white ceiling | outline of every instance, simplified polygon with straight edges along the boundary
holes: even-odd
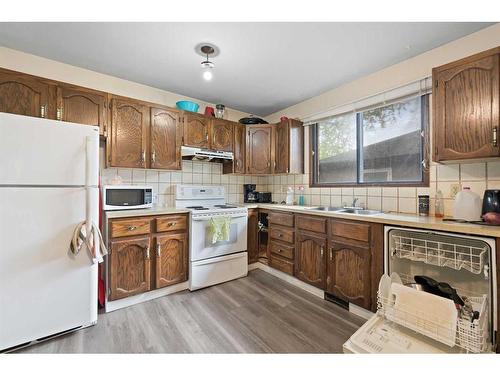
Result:
[[[261,116],[265,116],[331,89],[486,27],[490,23],[0,23],[0,45],[159,88],[214,103],[223,103],[232,108]],[[202,59],[193,49],[199,42],[211,42],[220,48],[220,55],[214,58],[215,65],[213,81],[208,82],[202,80],[200,63]]]

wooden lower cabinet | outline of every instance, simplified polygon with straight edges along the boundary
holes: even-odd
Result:
[[[300,232],[298,232],[296,243],[295,260],[295,276],[299,279],[318,288],[325,289],[325,268],[326,237],[317,236]]]
[[[110,251],[109,260],[109,291],[108,300],[114,300],[123,298],[151,290],[150,277],[150,264],[151,258],[150,243],[150,236],[142,236],[116,240],[112,240],[109,247]]]
[[[248,259],[248,263],[254,263],[258,261],[259,254],[258,233],[258,209],[249,209],[248,212],[247,237],[247,245]]]
[[[155,248],[156,252],[155,282],[156,289],[182,282],[187,281],[188,275],[188,242],[187,233],[176,233],[172,234],[157,235],[156,242]]]
[[[371,255],[369,246],[361,247],[335,242],[330,242],[328,250],[327,275],[327,281],[326,288],[328,292],[341,299],[353,303],[367,309],[371,308],[371,279],[370,275],[371,261]]]
[[[189,261],[188,214],[176,214],[174,215],[166,215],[112,219],[108,222],[108,247],[109,253],[107,257],[108,287],[108,300],[112,301],[152,290],[187,281]],[[139,236],[137,232],[145,233]]]

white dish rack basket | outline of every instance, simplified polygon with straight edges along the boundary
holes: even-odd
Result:
[[[479,312],[479,318],[471,322],[467,319],[458,317],[455,328],[444,323],[438,316],[434,316],[416,311],[400,304],[396,307],[391,299],[382,297],[378,292],[377,307],[377,313],[384,316],[385,318],[413,331],[424,335],[440,342],[446,342],[455,335],[454,344],[468,353],[481,353],[490,350],[489,344],[488,310],[487,303],[488,299],[486,295],[475,297],[467,297],[472,304],[474,310]]]
[[[394,234],[391,249],[392,255],[399,258],[422,262],[433,265],[443,267],[448,267],[457,270],[464,269],[475,274],[486,273],[489,271],[485,267],[488,254],[488,246],[486,246],[480,241],[468,239],[462,239],[451,242],[449,236],[433,235],[430,239],[411,232],[407,234]]]

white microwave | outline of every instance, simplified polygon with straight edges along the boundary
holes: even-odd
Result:
[[[142,185],[104,185],[102,189],[102,193],[103,211],[151,208],[152,206],[153,195],[151,186]]]

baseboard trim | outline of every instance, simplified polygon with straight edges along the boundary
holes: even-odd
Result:
[[[251,266],[255,266],[251,269],[260,269],[289,283],[302,289],[303,290],[308,292],[324,300],[324,291],[318,288],[312,286],[299,280],[296,278],[262,263],[258,262],[249,265],[249,271]]]
[[[358,306],[351,303],[349,303],[349,312],[350,312],[358,316],[367,320],[374,316],[374,312],[370,311]]]
[[[144,302],[178,292],[186,290],[189,288],[189,284],[188,281],[181,283],[159,289],[136,295],[113,301],[106,301],[105,308],[106,313],[110,312]]]

